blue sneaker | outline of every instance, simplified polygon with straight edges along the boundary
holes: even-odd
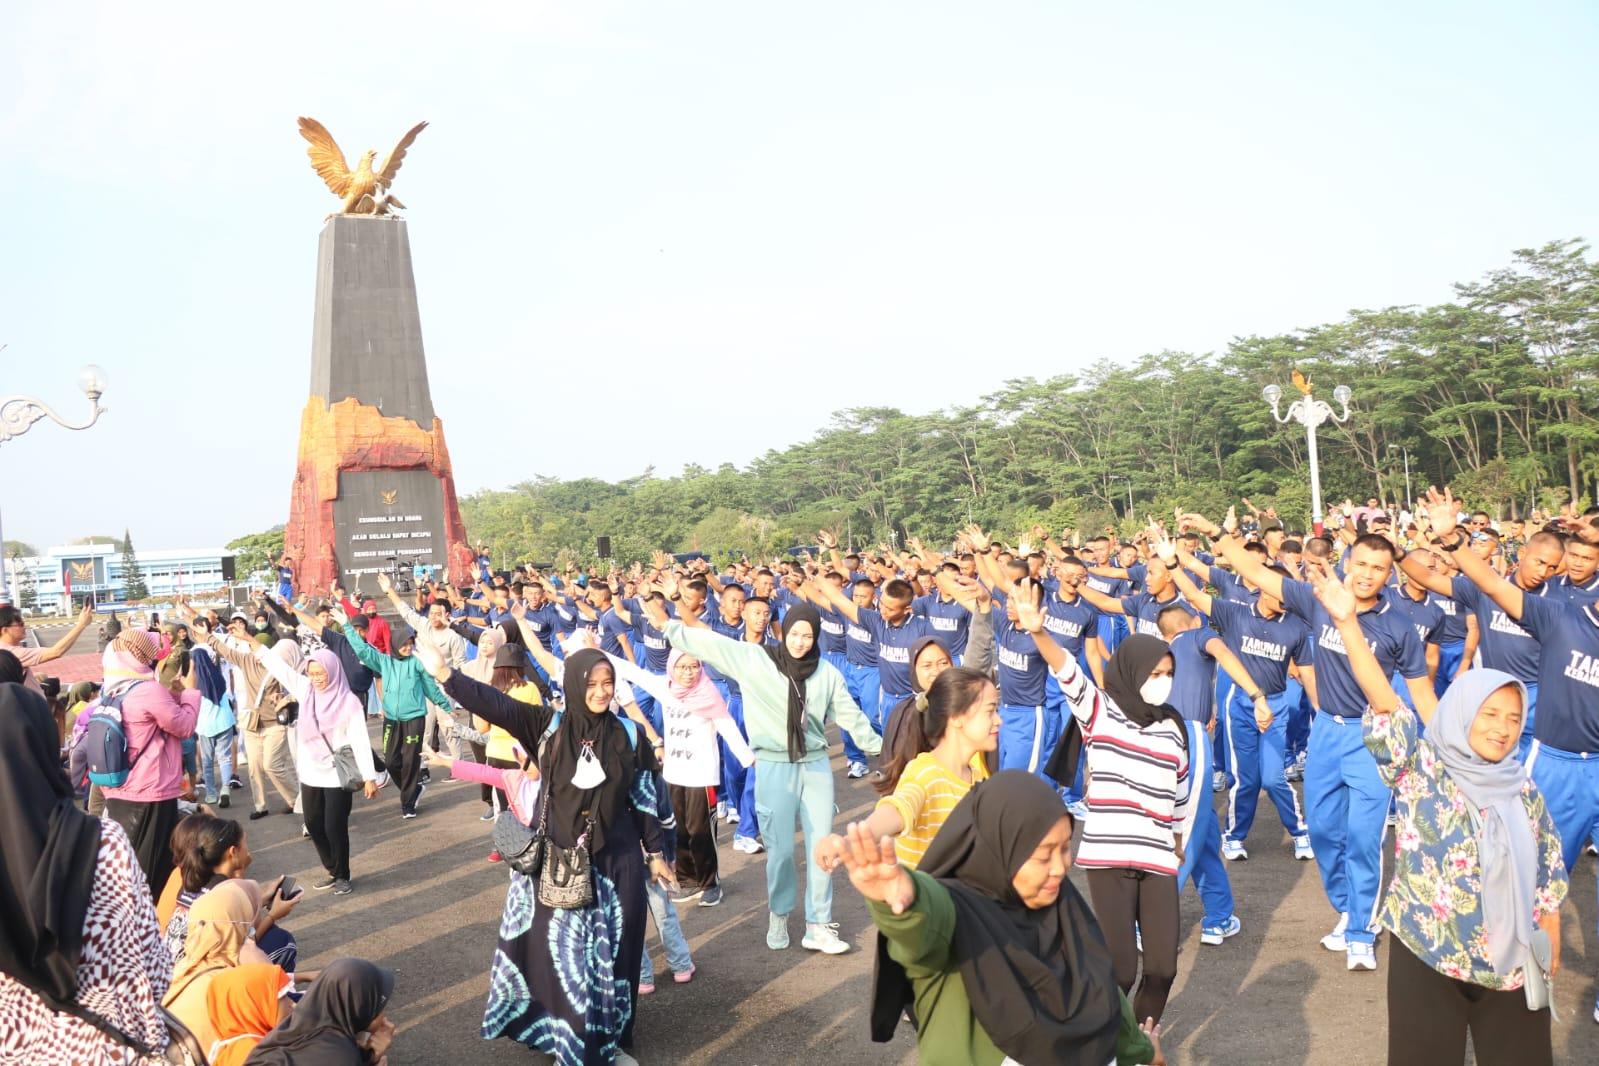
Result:
[[[1071,814],[1074,820],[1080,823],[1089,815],[1089,809],[1085,800],[1079,799],[1067,805],[1068,812]]]
[[[1203,926],[1200,940],[1203,945],[1220,945],[1227,939],[1238,934],[1241,930],[1241,922],[1237,916],[1233,914],[1224,923]]]

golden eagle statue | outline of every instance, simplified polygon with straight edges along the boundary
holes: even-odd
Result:
[[[1311,384],[1298,369],[1294,369],[1291,374],[1291,381],[1295,388],[1308,398],[1311,394],[1312,388]]]
[[[298,123],[300,134],[311,144],[307,153],[313,167],[334,194],[342,199],[340,214],[386,215],[393,208],[404,208],[404,204],[387,192],[403,162],[406,152],[417,136],[428,124],[424,120],[409,130],[390,153],[380,169],[373,171],[374,151],[369,149],[362,154],[354,170],[349,167],[340,148],[325,127],[315,119],[300,116]]]

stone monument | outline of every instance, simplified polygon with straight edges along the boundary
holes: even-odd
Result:
[[[385,207],[376,211],[370,196],[346,201],[346,209],[329,217],[320,236],[313,335],[311,389],[302,420],[285,547],[299,587],[323,591],[336,579],[353,588],[375,589],[376,581],[360,578],[380,572],[436,574],[446,567],[461,575],[471,571],[471,558],[457,500],[443,426],[431,403],[406,223]],[[398,165],[392,158],[380,173],[391,180]],[[313,164],[327,148],[313,140]],[[332,176],[323,174],[336,195],[345,196]],[[402,150],[422,127],[409,133]]]

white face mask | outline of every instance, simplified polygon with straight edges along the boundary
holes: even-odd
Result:
[[[1173,679],[1171,675],[1156,677],[1151,677],[1144,682],[1139,691],[1140,696],[1148,703],[1152,705],[1164,705],[1168,701],[1173,685]]]

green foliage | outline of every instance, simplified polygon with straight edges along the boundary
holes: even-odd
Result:
[[[1453,483],[1472,505],[1511,516],[1587,493],[1599,478],[1599,270],[1582,242],[1568,239],[1513,253],[1511,265],[1457,288],[1455,303],[1353,311],[1342,320],[1282,335],[1240,337],[1219,354],[1160,351],[1123,366],[1101,362],[1079,374],[962,383],[986,395],[967,405],[919,416],[880,406],[842,411],[812,440],[756,458],[745,469],[689,467],[672,479],[647,473],[620,483],[542,478],[462,500],[471,539],[488,543],[498,563],[593,559],[595,537],[609,535],[617,561],[645,559],[652,548],[768,557],[829,527],[856,547],[918,535],[940,543],[958,526],[974,520],[1011,537],[1030,526],[1131,529],[1148,514],[1168,516],[1178,504],[1217,514],[1240,495],[1276,508],[1291,527],[1309,525],[1308,461],[1303,427],[1277,423],[1259,396],[1262,385],[1279,384],[1286,404],[1299,398],[1289,381],[1296,368],[1310,380],[1315,396],[1331,402],[1334,385],[1348,385],[1354,394],[1349,422],[1324,424],[1317,439],[1326,500],[1404,499],[1406,455],[1415,494],[1430,484]]]
[[[27,542],[7,539],[0,548],[6,557],[13,559],[27,557],[36,557],[40,554],[37,548]]]
[[[132,601],[148,598],[149,592],[131,541],[131,533],[126,530],[121,545],[121,565],[125,599]]]
[[[284,527],[280,524],[265,531],[240,537],[228,543],[226,547],[235,553],[235,571],[241,580],[251,574],[272,567],[281,556],[284,549]]]

